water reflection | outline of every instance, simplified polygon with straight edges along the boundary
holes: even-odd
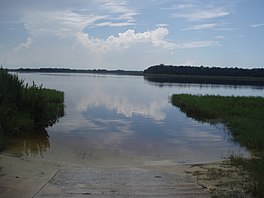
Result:
[[[40,129],[30,132],[24,132],[16,136],[9,139],[7,145],[9,145],[5,152],[7,152],[16,156],[30,156],[34,157],[38,155],[42,157],[44,152],[45,152],[50,148],[49,137],[48,132],[44,129]]]
[[[109,111],[116,111],[117,114],[122,114],[126,117],[130,117],[130,118],[134,115],[139,115],[143,117],[150,118],[151,118],[158,121],[164,120],[166,116],[164,111],[163,113],[162,108],[166,106],[167,102],[168,101],[160,101],[154,100],[149,102],[149,104],[143,104],[135,101],[131,101],[126,95],[114,95],[116,94],[110,92],[102,91],[103,92],[98,92],[92,95],[87,95],[82,98],[77,104],[77,110],[81,112],[85,111],[91,108],[98,108],[100,111],[100,107],[104,107]],[[105,115],[101,113],[100,116],[105,116]]]
[[[24,79],[31,79],[42,84],[46,87],[54,88],[65,92],[66,116],[61,119],[56,125],[48,129],[50,136],[50,148],[42,155],[46,158],[77,163],[92,163],[92,161],[101,162],[99,165],[104,165],[103,161],[109,163],[115,161],[115,163],[125,163],[130,164],[132,159],[152,163],[164,162],[177,163],[183,163],[202,162],[218,160],[222,159],[227,156],[229,152],[245,153],[244,149],[230,141],[228,134],[224,126],[212,126],[206,123],[201,123],[189,118],[178,109],[171,105],[168,98],[175,93],[186,93],[210,94],[214,93],[224,95],[232,94],[251,95],[252,89],[243,87],[235,90],[235,92],[233,87],[215,85],[216,87],[192,84],[174,84],[171,87],[165,86],[161,88],[151,85],[141,77],[125,76],[112,76],[90,75],[86,74],[78,75],[43,75],[31,74]],[[252,94],[258,94],[263,95],[263,91],[257,91]]]
[[[262,81],[250,81],[248,82],[235,80],[231,78],[229,79],[219,79],[215,78],[209,79],[203,79],[187,77],[171,77],[165,76],[167,77],[148,76],[144,76],[144,80],[150,84],[155,86],[162,87],[167,86],[169,87],[178,86],[188,87],[193,86],[203,87],[207,88],[208,87],[213,88],[217,88],[222,87],[235,89],[240,88],[238,89],[245,88],[256,89],[263,90],[264,88],[264,82]]]

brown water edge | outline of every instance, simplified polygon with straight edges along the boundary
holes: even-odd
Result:
[[[129,166],[133,165],[134,166],[170,166],[182,164],[210,163],[222,160],[218,157],[213,158],[214,152],[210,152],[210,145],[205,146],[203,150],[199,152],[190,147],[185,147],[181,144],[175,149],[170,149],[164,144],[158,144],[154,149],[152,144],[148,151],[146,148],[147,141],[142,149],[140,144],[135,144],[136,150],[132,150],[126,149],[119,145],[107,144],[102,144],[100,140],[92,139],[88,138],[71,136],[54,139],[49,137],[47,133],[35,133],[37,134],[30,135],[30,134],[10,139],[8,146],[3,153],[9,155],[19,157],[26,157],[30,159],[44,160],[77,165],[97,166],[101,167],[105,166],[110,167]],[[247,156],[247,153],[241,152],[243,156]]]
[[[29,156],[34,157],[39,156],[43,156],[43,152],[44,154],[50,147],[49,137],[48,132],[44,129],[36,129],[32,131],[24,131],[21,133],[12,135],[12,136],[6,138],[6,143],[3,152],[5,152],[15,156]]]

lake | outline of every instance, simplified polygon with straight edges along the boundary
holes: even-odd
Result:
[[[200,122],[188,117],[177,108],[170,103],[170,96],[175,93],[253,96],[264,96],[264,91],[263,87],[219,85],[186,84],[172,83],[161,83],[149,82],[141,76],[130,76],[83,74],[56,74],[34,73],[18,73],[19,77],[32,84],[33,80],[37,85],[64,91],[65,95],[65,116],[58,121],[54,126],[47,129],[48,135],[37,136],[14,140],[13,146],[4,151],[10,154],[37,158],[64,163],[100,166],[157,165],[168,165],[179,164],[212,162],[224,159],[231,154],[248,155],[247,151],[232,141],[228,131],[222,124],[214,125]]]

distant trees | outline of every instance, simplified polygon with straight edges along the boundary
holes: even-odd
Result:
[[[263,68],[245,69],[234,67],[236,68],[231,68],[209,67],[199,66],[201,67],[193,66],[176,66],[160,64],[160,65],[151,66],[145,70],[144,69],[144,74],[167,74],[184,75],[188,75],[209,76],[231,76],[252,77],[264,77],[264,70]]]
[[[226,68],[216,67],[206,67],[202,65],[200,67],[196,66],[175,66],[171,65],[160,64],[156,65],[149,67],[143,71],[137,71],[117,70],[95,69],[79,69],[57,68],[27,68],[13,69],[9,69],[9,71],[24,72],[34,72],[57,73],[91,73],[106,74],[129,75],[135,75],[156,74],[169,74],[194,76],[226,76],[233,77],[231,76],[242,77],[264,77],[264,68],[245,69],[234,67],[236,68],[232,68],[224,67]]]
[[[115,70],[97,69],[77,69],[59,68],[21,68],[19,69],[9,69],[9,71],[16,72],[24,72],[28,73],[32,72],[32,73],[36,72],[51,73],[88,73],[103,74],[107,74],[126,75],[142,75],[143,73],[143,71],[135,71],[119,70]]]

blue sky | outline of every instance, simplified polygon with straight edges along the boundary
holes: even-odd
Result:
[[[98,68],[134,70],[143,70],[149,66],[162,63],[176,65],[196,65],[228,67],[257,68],[264,67],[264,0],[131,0],[10,0],[0,0],[0,64],[8,68],[14,68],[25,67],[29,68],[48,67],[59,67],[91,69]]]

